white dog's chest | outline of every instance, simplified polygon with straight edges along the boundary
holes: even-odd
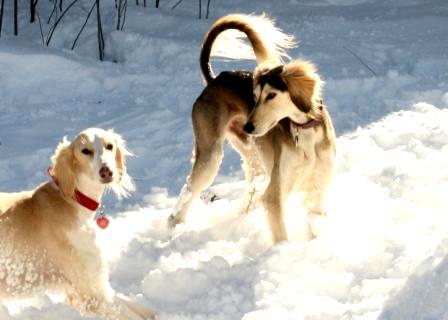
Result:
[[[89,270],[88,271],[100,270],[101,266],[101,257],[100,250],[96,243],[96,238],[95,231],[92,224],[89,222],[85,222],[75,231],[67,233],[67,237],[72,246],[76,253],[83,261]]]
[[[284,145],[281,152],[279,170],[280,168],[280,176],[290,182],[288,184],[292,190],[297,190],[302,188],[310,179],[313,180],[316,175],[316,167],[321,166],[321,162],[316,152],[316,145],[320,140],[319,131],[317,134],[312,130],[302,130],[298,136],[297,145]]]

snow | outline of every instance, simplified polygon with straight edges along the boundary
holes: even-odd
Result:
[[[11,35],[9,18],[5,20],[0,47],[0,191],[16,191],[32,188],[45,179],[50,155],[65,134],[70,138],[86,127],[113,128],[124,137],[135,157],[128,159],[129,173],[135,178],[137,190],[130,199],[118,201],[110,194],[105,200],[108,213],[112,216],[109,228],[98,232],[99,242],[109,262],[112,288],[154,309],[162,320],[240,319],[249,320],[280,319],[444,319],[448,317],[447,260],[448,236],[447,196],[448,184],[448,40],[446,30],[448,8],[444,0],[423,1],[353,0],[282,1],[281,6],[269,0],[212,2],[210,21],[196,19],[197,3],[185,1],[171,12],[172,1],[161,1],[161,9],[135,7],[130,3],[124,32],[114,31],[113,2],[105,4],[106,62],[97,62],[95,24],[89,24],[75,52],[69,49],[85,14],[80,7],[59,27],[49,48],[41,47],[38,27],[22,22],[18,39]],[[237,213],[244,187],[239,156],[228,147],[220,174],[211,189],[194,205],[185,223],[172,232],[167,230],[166,221],[189,171],[193,139],[190,117],[192,104],[203,88],[198,63],[200,43],[211,22],[222,15],[235,12],[269,14],[285,32],[293,33],[301,45],[289,55],[315,61],[326,84],[323,92],[338,134],[337,171],[329,197],[328,219],[314,221],[320,237],[308,242],[303,242],[303,211],[299,196],[289,199],[287,217],[291,241],[272,247],[264,211],[256,208],[244,216]],[[0,319],[83,319],[78,313],[62,303],[59,296],[43,296],[24,301],[9,302],[0,307]],[[232,62],[219,60],[214,62],[215,70],[253,68],[254,62]],[[356,58],[353,52],[374,71],[376,76]],[[43,13],[47,3],[39,3]],[[7,7],[6,17],[10,17],[11,7]]]

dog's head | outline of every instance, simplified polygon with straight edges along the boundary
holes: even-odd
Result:
[[[127,149],[124,141],[121,136],[111,130],[106,131],[102,129],[94,128],[90,128],[80,133],[71,143],[64,136],[63,140],[58,146],[52,158],[54,176],[63,194],[70,197],[72,196],[81,176],[95,185],[105,185],[113,190],[119,197],[123,196],[127,196],[129,192],[134,190],[134,185],[131,176],[127,175],[125,157],[132,154]]]
[[[272,68],[260,67],[255,71],[254,78],[254,98],[256,102],[255,107],[249,116],[248,120],[244,128],[244,132],[257,136],[261,136],[265,134],[276,125],[281,119],[288,118],[297,123],[305,123],[311,119],[320,117],[319,103],[322,83],[313,64],[300,60]]]

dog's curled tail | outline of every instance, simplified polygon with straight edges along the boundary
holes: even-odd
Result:
[[[297,46],[293,36],[283,33],[280,29],[276,27],[273,21],[264,15],[259,16],[239,14],[231,14],[218,19],[209,30],[204,39],[200,56],[200,65],[203,76],[208,85],[213,80],[215,76],[210,64],[210,56],[218,56],[233,59],[253,59],[255,55],[258,64],[267,63],[278,64],[283,62],[283,58],[289,58],[285,50]],[[245,43],[240,39],[245,35],[249,39],[250,45]]]

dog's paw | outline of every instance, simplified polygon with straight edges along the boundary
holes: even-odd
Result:
[[[200,197],[203,202],[206,203],[211,203],[215,201],[220,199],[220,198],[217,194],[210,191],[205,191],[207,192],[203,192]]]
[[[121,308],[120,320],[122,319],[131,320],[157,320],[157,315],[150,309],[138,304],[131,301],[125,298],[116,297],[116,301],[120,304]]]
[[[181,218],[180,220],[179,215],[172,214],[168,217],[167,222],[168,229],[172,230],[173,229],[179,224],[182,223]]]
[[[329,228],[329,222],[326,213],[316,214],[313,213],[308,215],[309,220],[308,221],[309,232],[311,235],[311,240],[325,233],[326,233]]]

